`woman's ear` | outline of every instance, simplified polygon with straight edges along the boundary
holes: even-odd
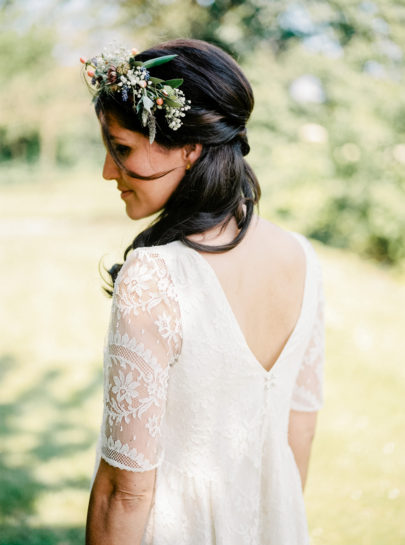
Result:
[[[202,144],[198,143],[194,144],[188,144],[183,147],[184,160],[186,164],[188,164],[192,166],[197,159],[198,159],[201,154],[202,150]]]

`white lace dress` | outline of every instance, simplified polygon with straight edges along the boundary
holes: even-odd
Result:
[[[137,249],[129,256],[121,270],[114,289],[111,319],[105,350],[104,414],[98,450],[97,467],[100,456],[110,464],[124,470],[141,471],[157,468],[154,501],[143,539],[144,545],[306,545],[309,541],[300,477],[287,436],[290,409],[301,411],[317,411],[322,404],[323,328],[323,307],[321,273],[316,255],[308,240],[300,234],[293,233],[306,252],[306,278],[301,312],[294,330],[277,361],[269,372],[265,371],[249,348],[213,269],[200,254],[177,241],[166,245]]]

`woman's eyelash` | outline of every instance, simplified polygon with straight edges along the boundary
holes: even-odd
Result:
[[[114,146],[114,149],[117,154],[121,156],[127,155],[129,153],[130,149],[129,147],[122,145],[118,145]]]

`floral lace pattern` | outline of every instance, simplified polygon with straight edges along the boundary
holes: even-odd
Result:
[[[121,269],[114,291],[111,319],[105,354],[105,408],[100,444],[102,456],[111,465],[131,471],[146,471],[157,467],[153,504],[143,537],[142,545],[299,545],[309,545],[309,537],[300,477],[293,453],[288,443],[289,410],[316,411],[322,406],[322,373],[324,353],[323,295],[320,266],[315,252],[306,238],[294,233],[306,253],[307,267],[301,318],[275,366],[267,373],[254,357],[237,323],[214,271],[200,254],[178,241],[162,246],[136,249]]]
[[[323,287],[320,267],[318,266],[316,270],[317,278],[317,300],[316,313],[310,338],[303,357],[293,392],[291,407],[293,410],[309,412],[312,411],[317,411],[323,406],[323,369],[325,350],[324,301]]]
[[[122,268],[116,282],[113,297],[111,320],[105,355],[104,413],[101,455],[110,465],[134,471],[143,471],[158,467],[162,454],[159,442],[165,412],[169,369],[180,353],[182,337],[180,314],[176,291],[164,261],[159,255],[139,249],[135,251]]]

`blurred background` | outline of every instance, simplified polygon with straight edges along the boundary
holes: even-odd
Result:
[[[327,302],[327,359],[325,367],[325,407],[321,410],[305,496],[313,545],[397,545],[405,543],[405,436],[404,432],[405,340],[405,95],[404,90],[405,2],[396,0],[363,1],[215,0],[167,0],[102,2],[95,0],[0,0],[0,261],[2,276],[0,289],[0,545],[75,544],[82,542],[96,438],[102,411],[102,345],[107,326],[110,301],[102,295],[98,263],[113,264],[143,225],[129,221],[113,184],[101,179],[103,151],[90,97],[82,78],[79,58],[95,55],[111,40],[140,49],[169,38],[183,36],[201,38],[220,45],[237,59],[252,83],[257,103],[248,130],[252,151],[248,157],[264,188],[259,212],[272,221],[310,236],[322,262]]]

